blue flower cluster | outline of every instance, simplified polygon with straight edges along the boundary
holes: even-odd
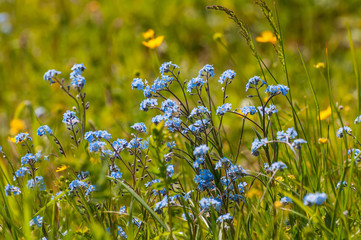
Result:
[[[260,154],[258,150],[260,147],[265,146],[268,142],[267,138],[261,139],[256,138],[252,143],[251,152],[252,155],[257,156]]]
[[[53,69],[51,70],[49,70],[45,73],[43,78],[45,78],[43,79],[50,83],[51,86],[52,84],[56,82],[52,79],[56,78],[57,74],[58,75],[62,73]]]
[[[71,85],[74,87],[79,89],[79,91],[84,87],[85,83],[86,82],[84,77],[82,76],[81,75],[85,69],[86,69],[82,63],[80,64],[74,64],[72,68],[71,69],[72,71],[70,75],[70,79],[72,79]]]
[[[234,78],[236,74],[234,71],[229,69],[230,70],[225,70],[227,71],[223,72],[219,80],[217,81],[220,82],[222,84],[228,80],[230,80],[234,79]]]
[[[313,205],[319,205],[323,204],[326,200],[327,198],[327,194],[325,193],[321,193],[315,192],[317,193],[310,193],[305,196],[303,200],[304,205],[310,206]]]
[[[266,82],[262,80],[259,76],[255,76],[251,78],[250,78],[247,84],[246,85],[246,92],[251,88],[257,88],[259,82],[261,82],[261,84],[259,88],[260,88],[264,85],[266,85]]]
[[[273,85],[268,85],[265,91],[266,94],[267,92],[274,96],[275,95],[281,94],[285,96],[286,95],[288,94],[289,89],[288,87],[284,85],[279,84],[275,86]]]
[[[75,112],[68,110],[64,113],[62,122],[66,125],[69,126],[73,126],[80,122],[79,121],[78,117],[77,117]]]
[[[32,139],[29,134],[30,133],[19,133],[19,134],[15,136],[16,143],[20,143],[28,141],[32,141]]]
[[[287,167],[283,162],[279,161],[277,162],[273,162],[270,167],[268,163],[265,163],[264,166],[266,172],[270,172],[281,171],[287,168]]]
[[[336,133],[336,136],[339,138],[343,138],[345,132],[347,134],[352,134],[352,131],[350,127],[346,126],[339,128]]]

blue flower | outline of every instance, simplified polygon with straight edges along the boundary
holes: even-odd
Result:
[[[223,221],[232,221],[233,219],[233,217],[229,214],[231,213],[227,213],[227,214],[222,215],[218,217],[216,222],[219,223],[223,223]]]
[[[209,211],[212,206],[216,211],[218,211],[219,212],[221,208],[221,200],[217,198],[213,198],[211,197],[209,198],[203,198],[199,201],[199,205],[201,209],[202,210]]]
[[[302,139],[297,139],[293,141],[292,146],[293,147],[297,149],[301,149],[301,144],[304,144],[308,142]]]
[[[69,195],[73,192],[78,190],[80,188],[88,188],[88,184],[85,182],[78,180],[73,180],[69,185]]]
[[[152,122],[156,125],[158,125],[162,120],[163,122],[164,118],[162,115],[158,115],[152,118]]]
[[[144,123],[136,123],[132,126],[130,127],[132,128],[138,132],[139,133],[147,133],[146,131],[146,127]]]
[[[51,201],[55,199],[54,198],[58,197],[58,196],[64,192],[60,191],[58,192],[54,195],[51,197]],[[63,198],[61,197],[56,200],[59,201]]]
[[[281,171],[284,169],[288,168],[287,167],[283,162],[279,161],[277,162],[273,162],[270,167],[268,163],[265,163],[264,165],[265,171],[268,172],[273,172],[278,170]]]
[[[230,179],[225,176],[224,176],[220,178],[221,182],[221,183],[224,187],[225,185],[225,191],[233,191],[234,189],[234,187],[233,187],[231,179]]]
[[[87,196],[92,192],[96,191],[96,189],[95,185],[89,185],[85,193],[85,196]]]
[[[19,134],[15,136],[16,143],[21,143],[27,141],[32,141],[32,139],[28,133],[19,133]]]
[[[161,91],[165,89],[169,83],[170,84],[172,82],[173,78],[168,76],[162,76],[161,78],[157,78],[154,82],[150,89],[150,92],[156,93],[157,91]]]
[[[26,176],[24,175],[29,174],[31,173],[29,168],[25,167],[21,167],[20,169],[15,172],[14,176],[13,180],[14,178],[14,182],[17,178],[21,177]]]
[[[208,113],[209,115],[210,111],[205,107],[203,106],[199,106],[193,109],[192,110],[189,116],[189,118],[192,118],[198,116],[200,117],[201,116],[204,114]]]
[[[165,196],[164,197],[161,201],[156,203],[155,206],[154,211],[159,214],[161,214],[163,209],[164,208],[168,206],[168,198],[169,197]]]
[[[200,170],[199,175],[196,175],[193,180],[194,180],[195,183],[198,184],[198,189],[202,191],[203,191],[206,189],[213,189],[214,186],[213,185],[212,181],[214,180],[214,176],[212,174],[208,169],[203,169],[205,170]]]
[[[278,131],[277,134],[277,139],[280,141],[286,142],[290,142],[290,139],[294,139],[298,134],[297,133],[294,129],[293,127],[286,129],[286,131],[285,133],[282,129],[282,131]]]
[[[129,143],[127,147],[130,149],[137,148],[141,147],[141,143],[142,139],[137,137],[136,137],[132,139]]]
[[[250,88],[256,88],[256,87],[260,81],[261,83],[262,81],[262,85],[261,86],[265,84],[266,84],[266,82],[262,80],[261,79],[259,76],[255,76],[251,78],[250,78],[247,84],[246,85],[246,93],[249,89]]]
[[[81,171],[77,176],[78,179],[81,180],[82,180],[86,179],[89,175],[89,171]]]
[[[43,222],[43,217],[41,217],[38,215],[31,220],[30,220],[29,224],[31,228],[33,226],[36,225],[40,228]]]
[[[26,164],[30,164],[29,165],[34,163],[38,161],[39,159],[37,155],[33,155],[32,153],[27,153],[26,155],[21,158],[21,164],[22,166]]]
[[[199,72],[199,73],[198,77],[205,76],[209,75],[210,77],[214,77],[214,69],[212,65],[206,64]]]
[[[120,208],[119,213],[122,214],[126,214],[126,208],[127,207],[123,206],[121,207]]]
[[[195,191],[193,190],[190,191],[186,193],[185,192],[184,199],[186,201],[188,200],[191,199],[191,193]]]
[[[275,86],[274,85],[270,85],[266,88],[265,93],[269,92],[272,95],[276,95],[281,94],[285,96],[288,93],[289,89],[288,87],[284,85],[279,84]]]
[[[245,106],[247,107],[243,107],[241,110],[241,114],[242,113],[245,115],[249,114],[254,115],[256,112],[257,114],[257,109],[253,106]]]
[[[52,131],[48,125],[42,125],[44,126],[40,126],[37,131],[37,135],[40,136],[42,136],[46,134],[52,135]]]
[[[77,116],[75,115],[76,113],[72,111],[71,111],[68,110],[64,113],[62,122],[68,126],[73,126],[79,122],[79,120]]]
[[[336,189],[339,189],[341,186],[342,188],[347,186],[347,182],[345,181],[341,182],[340,180],[337,184]]]
[[[160,72],[163,76],[166,72],[167,73],[174,70],[175,68],[179,68],[179,66],[175,64],[172,64],[171,60],[170,62],[166,62],[161,65],[160,70]],[[173,69],[170,68],[172,67]]]
[[[257,138],[253,141],[251,149],[251,154],[258,157],[259,153],[258,149],[263,146],[267,144],[268,141],[267,138],[262,139],[260,140]]]
[[[117,151],[119,153],[124,150],[124,149],[128,147],[128,142],[126,140],[122,139],[118,139],[112,143],[112,145],[116,152]]]
[[[38,187],[40,191],[44,191],[46,190],[46,186],[45,184],[42,176],[39,176],[35,177],[35,182],[34,179],[32,179],[28,180],[27,185],[27,186],[29,189],[33,189],[36,185]]]
[[[167,142],[166,145],[169,149],[170,147],[171,152],[175,146],[176,148],[176,145],[175,141],[171,141],[173,142]]]
[[[265,107],[265,111],[266,115],[271,116],[273,116],[271,115],[278,112],[276,106],[272,104],[270,105],[268,106],[270,107]],[[260,105],[259,107],[257,107],[259,112],[260,112],[263,117],[263,109]]]
[[[71,84],[73,87],[82,89],[84,86],[86,81],[84,77],[80,75],[75,75],[77,76],[74,76],[71,82]]]
[[[51,85],[56,82],[52,80],[54,79],[52,78],[54,78],[59,74],[61,74],[61,72],[57,71],[53,69],[51,70],[49,70],[45,73],[43,78],[45,78],[43,79],[50,83],[50,85]]]
[[[134,78],[132,83],[131,86],[132,84],[132,89],[134,89],[134,88],[138,90],[142,90],[144,89],[144,85],[145,85],[142,79],[138,78]]]
[[[95,140],[94,133],[93,131],[89,131],[85,133],[84,139],[88,141],[90,143],[94,142]]]
[[[351,134],[352,132],[351,128],[347,126],[345,126],[340,128],[339,128],[336,133],[336,136],[339,138],[343,138],[344,134],[345,131],[347,134]]]
[[[229,178],[233,181],[240,178],[244,177],[246,175],[246,171],[240,166],[238,165],[230,164],[230,166],[227,171],[227,174]]]
[[[230,70],[225,70],[227,71],[223,72],[219,80],[217,81],[220,82],[222,84],[228,79],[234,79],[234,78],[236,74],[234,71],[229,69]]]
[[[352,155],[353,152],[353,156],[350,156],[356,159],[355,160],[356,163],[360,161],[361,157],[359,154],[361,153],[361,151],[359,149],[353,148],[354,149],[349,149],[347,153],[348,155]]]
[[[292,199],[287,197],[284,197],[280,199],[280,204],[281,202],[284,206],[288,204],[292,204],[293,203]]]
[[[7,197],[12,195],[16,196],[14,195],[17,195],[21,194],[21,190],[18,187],[8,184],[5,187],[5,193]]]
[[[148,98],[144,100],[140,103],[140,110],[144,111],[148,111],[149,108],[153,108],[158,105],[157,99],[154,99]]]
[[[204,163],[204,158],[202,157],[197,157],[195,161],[193,162],[193,166],[196,170],[197,169]]]
[[[112,138],[111,134],[110,134],[105,130],[101,131],[103,130],[100,130],[93,132],[94,136],[99,139],[111,140],[110,139]]]
[[[361,115],[355,118],[357,119],[354,120],[354,124],[360,123],[361,121]]]
[[[126,234],[122,228],[123,227],[118,226],[118,228],[117,235],[123,238],[127,239],[127,235]]]
[[[165,113],[165,117],[169,118],[171,116],[178,111],[178,106],[176,102],[170,99],[166,99],[168,100],[163,101],[160,110],[164,112]]]
[[[321,205],[327,198],[327,194],[325,193],[321,193],[315,192],[317,193],[310,193],[305,196],[303,200],[304,205],[310,206],[315,204],[316,205]]]
[[[104,142],[100,141],[96,141],[91,143],[90,143],[88,148],[89,150],[89,152],[98,152],[107,144]]]
[[[85,67],[83,64],[83,63],[79,64],[74,64],[72,68],[71,69],[72,72],[71,77],[72,79],[72,76],[77,75],[81,75],[86,68]]]
[[[150,181],[146,183],[145,182],[145,187],[147,187],[147,188],[151,186],[155,183],[159,183],[161,181],[159,179],[155,179]]]
[[[209,127],[207,126],[211,123],[209,121],[205,119],[200,119],[202,120],[197,120],[194,124],[190,125],[189,128],[190,129],[192,133],[199,134],[197,133],[203,132]]]
[[[208,145],[199,145],[201,146],[197,146],[193,152],[194,155],[198,157],[203,157],[206,153],[207,155],[207,153],[209,149],[210,148],[206,146]]]
[[[221,116],[225,114],[227,112],[231,110],[231,108],[232,104],[228,103],[223,104],[222,106],[218,106],[216,112],[217,115],[221,115]]]
[[[193,78],[188,82],[187,87],[187,92],[191,92],[194,89],[198,87],[199,87],[200,90],[202,86],[203,86],[205,82],[202,78],[199,77]]]
[[[167,177],[172,177],[174,173],[174,165],[170,165],[172,164],[168,165],[166,170],[167,174]]]
[[[223,166],[227,168],[228,168],[228,167],[231,163],[231,162],[228,158],[224,157],[220,159],[216,164],[215,170],[216,170],[223,167]]]
[[[173,132],[180,128],[182,121],[180,118],[174,117],[171,119],[169,119],[165,121],[165,127],[167,127],[170,132]]]
[[[142,223],[143,222],[139,219],[133,218],[132,221],[133,224],[137,226],[137,228],[140,228]]]
[[[114,171],[112,172],[111,173],[110,177],[114,179],[118,180],[122,178],[122,174],[124,174],[118,171]]]
[[[248,185],[247,184],[246,182],[240,182],[238,185],[238,189],[240,194],[242,194],[246,191],[244,191],[244,187]]]
[[[146,98],[148,98],[152,97],[152,93],[156,93],[156,91],[148,85],[144,88],[143,92],[144,94],[145,99]]]

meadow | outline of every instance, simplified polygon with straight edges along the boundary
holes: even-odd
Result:
[[[8,0],[0,2],[0,96],[0,239],[361,239],[360,229],[361,95],[360,62],[361,30],[361,6],[358,0],[324,0],[192,1],[139,0],[135,1],[85,1],[81,0],[19,1]]]

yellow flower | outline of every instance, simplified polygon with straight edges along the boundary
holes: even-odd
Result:
[[[316,69],[321,68],[325,68],[325,63],[321,62],[319,62],[316,64],[312,66],[316,68]]]
[[[160,46],[164,39],[164,36],[158,36],[158,37],[151,39],[148,41],[143,41],[142,44],[147,47],[151,49],[154,49]]]
[[[217,41],[222,39],[223,38],[223,34],[218,32],[213,35],[213,40]]]
[[[90,160],[92,164],[96,164],[101,162],[100,161],[99,159],[96,159],[92,157],[91,156]]]
[[[63,164],[64,165],[62,165],[56,169],[56,172],[60,172],[66,170],[67,168],[67,166]]]
[[[75,231],[76,233],[80,233],[84,234],[88,232],[89,231],[88,227],[84,226],[84,227],[77,226]]]
[[[288,175],[288,178],[292,180],[295,180],[295,176],[293,175]]]
[[[280,208],[284,205],[279,201],[278,201],[274,202],[275,209],[276,208]]]
[[[319,138],[318,140],[319,144],[324,144],[328,142],[328,139],[326,138]]]
[[[25,122],[20,119],[16,118],[15,117],[12,121],[11,119],[10,126],[10,133],[11,135],[15,135],[24,130],[26,126],[25,127]]]
[[[256,37],[256,41],[258,42],[265,43],[269,42],[273,44],[276,44],[277,40],[276,35],[275,37],[271,31],[265,31],[261,33],[261,36]]]
[[[147,31],[142,33],[143,38],[147,40],[153,38],[154,38],[154,30],[152,29],[151,29],[147,30]]]
[[[263,193],[261,193],[263,192],[259,190],[254,188],[251,188],[247,193],[247,197],[251,198],[255,196],[257,197],[261,197]]]
[[[279,176],[275,178],[276,182],[274,183],[278,186],[280,183],[278,182],[284,182],[284,178],[281,176]]]
[[[14,143],[16,143],[16,141],[15,137],[10,137],[9,135],[8,140]]]
[[[100,10],[100,3],[97,1],[92,1],[88,3],[87,7],[90,12],[96,12]]]
[[[330,106],[325,110],[320,112],[320,120],[324,120],[328,118],[330,115],[331,117],[332,111]]]

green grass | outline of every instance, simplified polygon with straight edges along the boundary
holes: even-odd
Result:
[[[359,65],[360,61],[360,12],[358,0],[340,1],[260,1],[256,4],[250,1],[114,1],[8,1],[0,3],[1,9],[9,14],[10,32],[0,32],[0,144],[4,154],[0,158],[0,204],[0,239],[116,239],[119,225],[131,239],[360,239],[360,163],[346,153],[350,148],[359,148],[360,127],[353,121],[360,113],[361,106]],[[84,63],[86,84],[82,91],[71,89],[73,95],[86,91],[86,102],[91,103],[84,122],[86,131],[106,130],[113,135],[112,142],[118,138],[130,140],[135,132],[129,127],[137,122],[145,122],[148,134],[138,134],[150,142],[147,150],[130,149],[117,158],[105,157],[88,151],[89,144],[84,138],[81,127],[76,135],[82,141],[76,144],[62,123],[63,113],[77,105],[55,83],[51,87],[42,77],[49,68],[62,71],[61,77],[69,80],[70,69],[74,63]],[[130,89],[134,77],[146,79],[151,83],[158,77],[160,64],[170,61],[180,66],[179,83],[174,82],[166,96],[184,102],[180,109],[186,112],[201,104],[212,110],[207,118],[212,120],[209,131],[187,139],[179,133],[170,133],[163,124],[156,126],[150,122],[157,110],[139,111],[139,105],[143,98],[143,92]],[[245,84],[256,74],[270,85],[283,84],[290,88],[289,94],[272,97],[269,103],[277,106],[278,112],[268,119],[260,114],[247,116],[259,126],[235,114],[227,113],[222,117],[216,116],[216,108],[226,102],[232,104],[232,109],[253,105],[257,107],[267,101],[264,88],[260,89],[261,98],[246,96],[256,94],[253,88],[245,93]],[[243,201],[232,202],[220,181],[227,168],[215,170],[215,166],[220,157],[227,157],[247,170],[247,175],[233,183],[236,190],[239,182],[247,182]],[[21,159],[26,153],[40,151],[50,159],[35,164],[37,176],[43,176],[47,191],[29,190],[26,186],[31,175],[13,181],[13,174],[21,165]],[[210,149],[202,169],[208,169],[213,174],[215,190],[197,191],[194,176],[199,173],[193,166],[195,147],[206,143]],[[284,143],[272,142],[260,148],[260,154],[257,158],[250,153],[254,138],[275,139],[276,131],[285,130],[293,126],[298,133],[298,137],[308,142],[294,151]],[[207,63],[214,66],[216,77],[210,79],[199,95],[190,96],[180,90],[183,83],[197,76],[199,70]],[[74,194],[69,194],[69,185],[81,171],[89,171],[89,176],[84,181],[95,185],[98,190],[85,197],[85,188]],[[152,194],[152,190],[164,190],[168,197],[194,190],[189,201],[182,198],[157,213],[155,207],[164,197]],[[165,39],[158,49],[152,50],[142,45],[142,33],[151,28],[157,36],[163,35]],[[201,211],[199,201],[204,197],[217,197],[218,193],[225,197],[220,211]],[[307,193],[325,192],[329,198],[320,206],[304,206],[303,199]],[[177,144],[171,164],[175,166],[175,174],[170,178],[165,171],[170,163],[164,161],[164,155],[170,151],[164,144],[174,140]],[[226,99],[217,80],[226,69],[232,69],[238,74],[227,87]],[[52,135],[37,137],[36,130],[43,124],[49,125],[64,149],[65,155],[58,151],[59,146]],[[20,132],[29,132],[33,139],[27,147],[7,140]],[[277,38],[276,44],[262,43],[255,40],[264,30],[272,31]],[[271,163],[281,161],[287,165],[287,170],[272,173],[265,172],[264,163]],[[6,197],[4,189],[7,184],[19,186],[21,195]],[[123,174],[120,180],[111,180],[109,167],[115,163]],[[350,126],[353,132],[340,139],[335,133],[342,126]],[[29,221],[38,215],[42,216],[44,223],[39,227],[29,227]],[[10,124],[12,119],[21,119],[25,125],[15,133]],[[216,221],[219,216],[227,213],[233,215],[233,221],[221,224]],[[294,202],[286,206],[280,206],[279,201],[286,195]],[[147,188],[143,184],[153,179],[161,181]],[[331,113],[325,118],[319,117],[330,105]],[[132,223],[133,217],[143,222],[141,228]],[[347,181],[347,186],[337,189],[338,181]],[[57,173],[56,168],[64,164],[69,168]],[[319,144],[319,138],[328,138],[327,143]],[[126,206],[126,213],[119,213],[120,206]],[[224,7],[214,7],[217,11],[206,7],[220,4]],[[59,191],[64,192],[52,200],[52,196]],[[324,67],[313,67],[323,61]],[[77,113],[83,113],[83,107],[79,107]],[[107,142],[108,150],[113,150]]]

